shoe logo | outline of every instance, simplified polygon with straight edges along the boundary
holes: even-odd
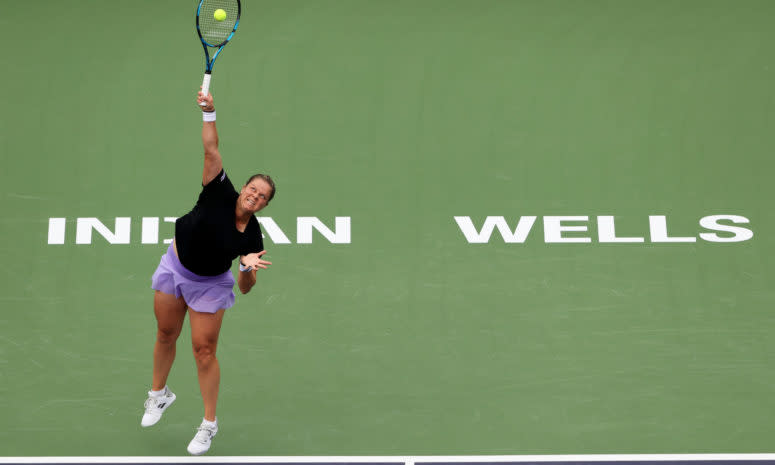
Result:
[[[158,403],[157,408],[161,409],[162,407],[163,409],[166,404],[166,402],[164,402],[159,404]]]

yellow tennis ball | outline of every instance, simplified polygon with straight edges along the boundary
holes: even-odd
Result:
[[[218,21],[222,21],[226,19],[227,15],[226,11],[222,9],[216,9],[214,12],[214,18]]]

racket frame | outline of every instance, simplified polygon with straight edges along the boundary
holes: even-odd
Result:
[[[235,0],[237,4],[237,16],[236,21],[232,30],[225,40],[219,44],[211,44],[206,41],[202,35],[200,28],[200,15],[203,3],[207,0],[200,0],[197,7],[196,16],[196,29],[204,50],[206,66],[202,86],[202,92],[204,96],[208,95],[212,72],[214,65],[216,59],[227,43],[231,40],[235,33],[240,22],[241,10],[241,4],[240,0]],[[217,48],[211,60],[208,47]],[[203,106],[206,104],[199,104]]]

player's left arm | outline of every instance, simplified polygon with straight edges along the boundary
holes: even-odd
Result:
[[[240,271],[238,277],[237,283],[240,290],[242,294],[247,294],[252,288],[256,282],[256,269],[251,269],[247,271]]]
[[[249,271],[240,271],[238,278],[238,286],[242,294],[247,294],[256,283],[256,274],[258,268],[267,269],[272,262],[262,259],[261,257],[266,254],[266,250],[262,250],[261,252],[248,254],[240,257],[240,264],[244,266],[249,267]]]

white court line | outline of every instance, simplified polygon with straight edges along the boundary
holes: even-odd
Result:
[[[583,462],[667,461],[771,461],[775,464],[775,452],[765,454],[621,454],[599,455],[516,455],[452,456],[221,456],[194,457],[184,456],[102,457],[95,456],[85,457],[0,457],[0,463],[37,464],[66,463],[114,463],[118,464],[133,463],[302,463],[374,463],[382,462],[401,463],[408,465],[431,462]]]

